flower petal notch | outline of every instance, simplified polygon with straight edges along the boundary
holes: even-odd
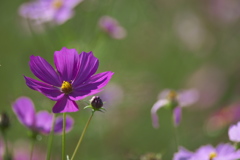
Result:
[[[51,131],[54,120],[54,115],[46,111],[40,111],[36,113],[35,110],[34,105],[31,99],[27,97],[20,97],[12,104],[12,108],[17,117],[20,122],[21,123],[33,132],[44,134],[49,134]],[[63,118],[61,117],[56,117],[55,123],[54,126],[54,133],[61,134],[62,128],[62,124]],[[67,116],[66,119],[66,130],[67,132],[71,130],[73,126],[74,122],[72,118],[69,116]]]
[[[75,112],[79,110],[77,103],[74,101],[81,100],[88,96],[98,93],[107,85],[111,78],[114,73],[109,71],[95,74],[98,68],[99,60],[94,56],[92,52],[83,52],[80,54],[74,49],[68,49],[64,47],[59,51],[55,51],[54,56],[54,63],[56,67],[56,72],[54,69],[46,60],[39,56],[31,56],[29,64],[32,72],[41,81],[26,77],[25,78],[26,83],[28,87],[41,93],[50,99],[57,102],[54,106],[52,111],[54,113]]]

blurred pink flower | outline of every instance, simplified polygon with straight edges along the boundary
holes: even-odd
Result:
[[[124,97],[124,93],[123,89],[119,84],[113,83],[109,83],[105,88],[103,91],[96,95],[99,95],[104,103],[104,107],[111,107],[116,106],[122,103]]]
[[[231,124],[236,123],[238,121],[240,121],[240,103],[235,103],[228,106],[218,110],[213,113],[206,122],[206,126],[205,127],[208,133],[212,133],[216,131],[218,131],[226,127]]]
[[[39,24],[47,22],[52,22],[56,24],[62,24],[72,17],[74,14],[73,8],[81,2],[84,0],[33,0],[20,6],[19,10],[19,14],[23,17],[30,20],[34,21],[34,22]]]
[[[208,35],[200,19],[194,13],[190,12],[185,12],[181,13],[178,13],[175,18],[174,22],[174,26],[173,26],[176,31],[176,33],[183,45],[185,45],[187,49],[191,50],[192,51],[197,51],[203,47],[206,42],[208,37],[207,38]]]
[[[30,144],[29,144],[24,141],[19,141],[15,143],[11,145],[11,144],[7,147],[12,147],[9,149],[11,152],[12,156],[12,160],[28,160],[30,157],[30,153],[31,147],[30,149]],[[34,147],[34,150],[32,160],[44,160],[46,156],[46,153],[41,149],[37,147]],[[0,160],[4,160],[2,159],[5,149],[3,144],[2,146],[0,142],[0,144]],[[55,158],[54,160],[59,160]]]
[[[228,131],[229,139],[234,142],[240,142],[240,122],[239,122],[235,125],[230,126],[229,130]]]
[[[51,131],[53,120],[53,114],[52,114],[47,111],[43,110],[38,112],[35,111],[35,108],[33,103],[31,99],[27,97],[20,97],[12,104],[12,108],[18,119],[20,123],[21,123],[29,129],[33,131],[34,132],[45,134],[49,134]],[[57,134],[62,134],[62,130],[63,118],[64,117],[58,116],[55,121],[54,128],[54,133]],[[66,119],[66,132],[68,132],[72,129],[74,121],[70,116],[67,116]]]
[[[109,16],[104,16],[100,18],[99,23],[100,28],[111,36],[112,38],[117,39],[122,39],[126,37],[126,30],[121,26],[120,25],[117,20],[116,20],[113,18]]]
[[[215,21],[216,18],[217,19],[224,23],[231,23],[235,22],[240,19],[240,1],[236,0],[210,0],[208,1],[207,2],[209,7],[208,8],[210,14],[213,15]]]
[[[202,107],[209,107],[214,105],[219,99],[223,94],[227,86],[227,80],[225,75],[223,71],[218,68],[211,66],[203,66],[191,75],[187,83],[187,87],[191,87],[197,89],[199,93],[199,99],[197,103]]]
[[[173,116],[175,124],[176,125],[178,125],[180,123],[181,119],[181,108],[184,107],[191,105],[197,101],[198,99],[198,94],[197,90],[193,89],[185,90],[177,92],[170,90],[167,89],[167,90],[162,91],[159,95],[159,99],[153,106],[151,110],[152,122],[154,128],[158,128],[159,127],[157,111],[161,108],[166,106],[170,106],[173,112]]]

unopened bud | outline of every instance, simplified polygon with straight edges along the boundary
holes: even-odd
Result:
[[[10,125],[10,121],[8,115],[4,112],[0,114],[0,129],[3,131],[7,129],[7,127],[8,129]]]
[[[90,101],[91,104],[93,108],[98,109],[100,109],[103,105],[103,103],[100,97],[98,96],[93,96],[91,100]]]

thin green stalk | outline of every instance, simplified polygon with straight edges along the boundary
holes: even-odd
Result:
[[[4,130],[3,132],[2,130],[3,141],[4,140],[5,149],[5,153],[4,154],[8,156],[9,156],[9,152],[8,147],[7,137]]]
[[[63,113],[63,124],[62,137],[62,160],[65,160],[65,154],[66,156],[65,151],[65,136],[66,122],[66,113]]]
[[[176,147],[176,151],[178,151],[179,142],[178,135],[177,127],[175,125],[174,128],[174,135]]]
[[[54,114],[53,119],[51,130],[51,132],[48,139],[47,155],[46,159],[49,160],[50,160],[51,156],[52,146],[53,140],[54,130],[55,120],[56,114]]]
[[[32,138],[31,146],[30,159],[31,160],[32,160],[34,149],[35,140],[33,139]]]
[[[85,134],[86,130],[88,127],[93,116],[95,111],[93,111],[85,126],[83,131],[80,137],[76,147],[73,154],[71,158],[71,160],[73,160],[78,149],[80,145]]]

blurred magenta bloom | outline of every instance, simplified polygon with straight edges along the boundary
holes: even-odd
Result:
[[[11,147],[11,156],[10,160],[29,160],[29,158],[31,150],[31,146],[30,144],[20,140],[15,143],[10,145]],[[34,148],[33,157],[32,155],[32,160],[44,160],[46,156],[46,154],[42,149],[35,146]],[[0,160],[4,160],[2,158],[6,149],[4,145],[0,145]],[[59,159],[54,157],[54,160],[58,160]],[[2,141],[0,138],[0,142]]]
[[[116,83],[109,83],[101,93],[100,93],[96,95],[100,96],[103,102],[107,102],[105,103],[104,104],[104,108],[110,107],[117,106],[123,102],[124,94],[123,88],[118,84]]]
[[[159,94],[159,99],[153,106],[151,110],[152,122],[154,128],[158,128],[159,127],[157,111],[161,108],[166,106],[168,105],[175,105],[170,107],[173,107],[173,116],[175,124],[176,125],[178,125],[180,123],[181,119],[181,108],[184,107],[188,106],[194,103],[198,100],[198,93],[197,91],[193,89],[188,89],[190,90],[186,90],[178,92],[178,93],[174,91],[169,90],[165,90]],[[174,104],[173,103],[174,101]]]
[[[240,116],[240,108],[239,103],[234,103],[217,111],[213,113],[210,117],[206,122],[206,126],[205,126],[208,133],[210,133],[210,134],[225,128],[226,127],[231,124],[238,122],[240,119],[239,114]]]
[[[20,97],[14,102],[12,106],[13,110],[17,117],[20,122],[21,123],[25,126],[31,130],[35,132],[39,132],[43,134],[49,134],[51,130],[53,121],[53,115],[46,111],[40,111],[36,113],[35,110],[34,105],[31,99],[27,97]],[[62,133],[62,129],[63,119],[62,117],[57,117],[55,122],[54,131],[56,133],[60,134]],[[70,131],[72,129],[74,121],[73,120],[70,116],[67,116],[66,121],[66,131]]]
[[[208,1],[209,8],[208,6],[209,13],[213,16],[214,20],[218,20],[224,24],[231,23],[233,23],[239,20],[240,18],[240,2],[236,0],[209,0],[211,1]]]
[[[43,23],[48,22],[52,22],[58,24],[62,24],[72,17],[74,14],[73,8],[81,2],[84,0],[31,0],[33,1],[24,4],[20,6],[19,10],[19,14],[23,17],[36,22],[40,24]]]
[[[117,20],[116,20],[113,18],[109,16],[104,16],[100,18],[99,23],[100,28],[111,36],[112,38],[117,39],[122,39],[126,37],[126,30],[121,26],[120,25]]]
[[[229,83],[227,79],[226,73],[224,73],[222,69],[215,66],[209,65],[204,65],[204,66],[200,68],[190,76],[188,82],[187,86],[190,88],[194,88],[198,90],[199,94],[199,98],[197,103],[201,108],[205,108],[214,106],[220,99],[224,94],[227,88]]]
[[[78,111],[78,104],[74,101],[80,100],[86,97],[97,93],[101,91],[104,86],[106,86],[114,73],[109,71],[95,74],[98,68],[99,62],[97,58],[93,56],[92,52],[87,53],[83,52],[79,55],[75,49],[68,49],[64,47],[59,51],[55,51],[54,56],[54,61],[56,68],[57,72],[46,60],[39,56],[31,56],[29,64],[31,70],[36,77],[37,77],[44,82],[42,82],[25,76],[26,84],[32,89],[38,91],[43,94],[50,99],[57,102],[52,109],[53,113],[74,112]]]
[[[182,147],[179,147],[179,151],[178,152],[174,154],[174,156],[173,160],[191,160],[189,159],[193,156],[193,152],[191,152]]]
[[[174,156],[173,160],[235,160],[240,158],[240,153],[239,149],[237,152],[235,149],[232,145],[228,144],[220,144],[215,148],[210,145],[206,145],[201,147],[194,153],[190,152],[183,148],[180,148],[179,152],[175,153]]]
[[[200,18],[193,12],[186,11],[182,12],[183,11],[176,13],[174,24],[174,26],[173,26],[179,39],[184,46],[185,47],[194,53],[200,54],[196,51],[198,51],[205,47],[206,48],[207,43],[209,47],[209,42],[210,34],[208,34],[206,29],[205,29],[203,24]],[[202,52],[201,51],[201,55],[197,55],[199,56],[203,56]]]
[[[234,142],[240,142],[240,122],[239,122],[235,125],[230,126],[229,130],[228,131],[229,139]]]

